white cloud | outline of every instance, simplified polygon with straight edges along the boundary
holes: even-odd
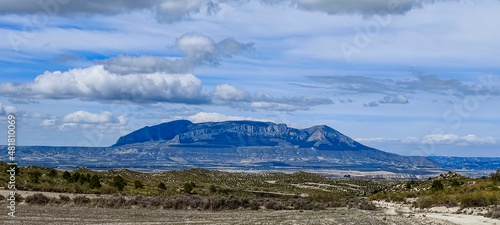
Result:
[[[62,130],[76,129],[78,128],[91,129],[102,130],[107,132],[115,130],[124,130],[128,129],[127,125],[128,123],[128,119],[125,115],[116,116],[112,113],[108,111],[103,111],[99,113],[93,113],[85,111],[76,111],[66,115],[59,121],[55,119],[45,120],[39,125],[46,126],[52,126],[57,125]]]
[[[56,126],[57,121],[58,123],[57,119],[53,118],[54,119],[44,119],[39,125],[43,127],[52,127]]]
[[[11,97],[17,97],[59,99],[68,99],[77,98],[83,100],[112,101],[123,101],[143,103],[152,102],[177,102],[192,103],[202,101],[202,83],[198,78],[190,74],[172,74],[160,73],[120,75],[112,73],[104,69],[103,66],[93,66],[93,67],[82,69],[75,69],[64,72],[47,72],[36,77],[33,82],[24,84],[10,83],[4,83],[0,84],[0,94]]]
[[[430,145],[436,144],[437,145],[459,145],[463,146],[474,145],[493,145],[498,143],[498,139],[494,137],[479,137],[475,135],[471,134],[465,136],[461,136],[454,134],[429,134],[431,135],[426,135],[420,138],[416,137],[412,137],[402,141],[402,143],[414,143]]]
[[[154,56],[147,56],[131,57],[122,55],[108,59],[95,61],[96,65],[104,65],[105,69],[111,72],[119,74],[144,73],[164,72],[167,73],[185,73],[190,71],[196,67],[202,65],[218,65],[223,58],[228,58],[245,51],[249,51],[253,49],[253,43],[244,44],[239,42],[232,38],[228,38],[216,43],[210,38],[202,34],[196,33],[187,33],[176,39],[176,48],[186,56],[184,58],[172,59]]]
[[[206,104],[223,105],[250,110],[257,109],[283,111],[308,110],[312,106],[333,104],[332,100],[325,98],[319,98],[302,96],[292,97],[274,97],[268,94],[258,92],[254,94],[250,94],[246,91],[227,84],[217,85],[209,95],[202,93],[202,82],[196,76],[189,74],[173,74],[161,73],[120,75],[107,71],[101,66],[94,66],[84,69],[75,69],[64,72],[47,72],[36,77],[33,82],[21,84],[17,83],[0,83],[0,95],[19,98],[56,99],[77,99],[88,101],[139,103],[156,103],[161,102],[191,104]]]
[[[251,117],[231,116],[213,112],[201,112],[194,115],[189,116],[185,119],[187,119],[194,123],[211,122],[232,121],[249,120],[253,121],[257,121],[270,122],[270,120],[268,120],[256,119]]]
[[[0,115],[5,115],[14,114],[18,111],[17,110],[14,106],[4,106],[0,101]]]
[[[479,137],[472,134],[461,136],[454,134],[432,134],[421,137],[409,137],[401,139],[395,138],[387,138],[383,137],[373,138],[356,138],[355,140],[362,143],[378,144],[383,143],[393,143],[398,142],[404,144],[412,144],[435,145],[457,145],[461,146],[478,145],[493,145],[497,144],[500,140],[497,138],[489,136],[485,137]]]
[[[108,111],[104,111],[99,114],[96,114],[84,111],[76,111],[65,116],[62,121],[65,123],[87,123],[91,124],[96,123],[114,123],[118,122],[118,118],[114,117],[112,113]]]
[[[213,92],[212,93],[213,99],[216,101],[247,101],[249,98],[249,93],[243,90],[239,89],[227,84],[223,84],[215,87]]]

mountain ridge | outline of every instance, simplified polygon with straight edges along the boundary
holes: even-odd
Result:
[[[349,137],[326,125],[318,125],[302,129],[298,129],[289,127],[285,124],[279,124],[271,122],[248,121],[250,120],[240,121],[208,122],[202,123],[193,123],[187,120],[177,120],[152,126],[147,126],[120,137],[112,147],[148,142],[162,141],[174,144],[189,144],[224,145],[237,147],[254,146],[297,146],[300,148],[314,148],[320,150],[376,150],[353,140]]]

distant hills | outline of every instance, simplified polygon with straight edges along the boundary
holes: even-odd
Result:
[[[374,177],[385,176],[391,177],[395,174],[407,174],[403,177],[424,176],[454,169],[475,170],[492,169],[484,166],[498,159],[483,160],[462,158],[439,157],[403,156],[378,150],[364,145],[326,125],[319,125],[304,129],[291,128],[286,125],[269,122],[245,121],[238,121],[195,123],[185,120],[178,120],[153,126],[147,126],[120,137],[114,145],[109,147],[62,147],[40,146],[19,146],[17,152],[20,164],[67,168],[85,167],[96,169],[128,168],[145,171],[197,168],[217,169],[235,171],[295,171],[302,170],[340,176],[353,171],[369,174]],[[459,167],[462,165],[473,165],[474,168]]]

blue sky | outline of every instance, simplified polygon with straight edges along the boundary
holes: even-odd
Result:
[[[178,119],[187,119],[198,122],[249,119],[285,123],[292,127],[303,128],[319,124],[326,124],[367,145],[398,154],[413,155],[500,156],[500,82],[499,69],[500,32],[496,21],[500,21],[500,2],[496,0],[473,1],[445,0],[266,0],[257,1],[237,0],[194,0],[104,1],[54,0],[35,3],[29,0],[0,1],[0,115],[15,114],[18,118],[19,145],[57,145],[110,146],[121,136],[138,128]]]

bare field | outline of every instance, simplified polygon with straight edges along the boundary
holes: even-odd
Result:
[[[384,224],[441,224],[446,225],[455,223],[448,222],[439,219],[420,216],[420,217],[404,215],[390,215],[383,212],[385,211],[366,211],[355,209],[339,208],[315,211],[283,210],[279,211],[265,210],[254,211],[248,210],[220,211],[216,212],[210,211],[180,210],[152,210],[140,208],[136,209],[119,209],[97,208],[71,207],[37,206],[25,204],[21,204],[17,210],[17,218],[11,218],[6,216],[6,212],[1,215],[2,224],[312,224],[354,224],[352,225],[371,224],[375,225]]]

